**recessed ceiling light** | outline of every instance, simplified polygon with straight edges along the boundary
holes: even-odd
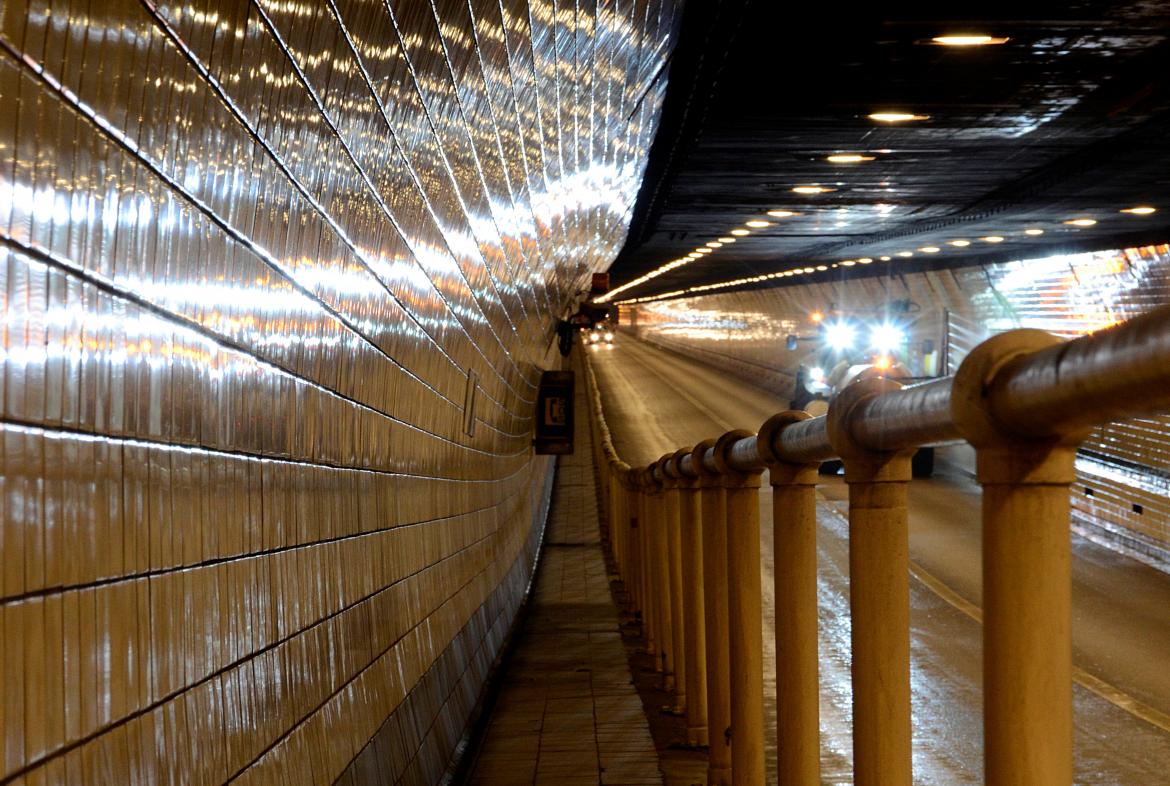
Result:
[[[1091,227],[1098,223],[1097,220],[1089,218],[1078,218],[1065,221],[1064,224],[1079,227]]]
[[[939,253],[941,249],[935,246],[929,246],[918,249],[924,253],[930,254]]]
[[[1039,228],[1029,228],[1024,230],[1024,234],[1031,236],[1038,236],[1044,234],[1044,230]]]
[[[771,222],[766,221],[762,220],[750,220],[744,223],[746,226],[754,228],[764,228],[772,225]]]
[[[730,234],[736,236],[742,237],[750,234],[750,230],[740,228],[738,229],[731,230]]]
[[[995,37],[983,34],[954,34],[932,37],[931,42],[938,45],[959,47],[970,46],[1001,45],[1010,40],[1006,37]]]
[[[707,247],[712,248],[719,248],[723,246],[723,243],[719,241],[711,241],[706,244]]]
[[[707,248],[699,248],[694,250],[701,255],[706,255],[714,252],[712,249]]]
[[[805,185],[792,188],[792,191],[796,193],[809,195],[825,193],[837,190],[836,189],[817,185]]]
[[[1149,206],[1137,206],[1120,210],[1119,212],[1136,215],[1148,215],[1156,212],[1156,208]]]
[[[799,215],[799,213],[792,211],[780,209],[767,211],[767,215],[778,218],[789,217]]]
[[[891,257],[887,255],[884,255],[880,257],[881,262],[882,261],[891,261]]]
[[[856,262],[853,260],[842,260],[839,264],[846,267],[851,267],[856,265]]]
[[[872,258],[862,257],[857,260],[859,264],[866,265],[870,264],[874,261]]]
[[[824,265],[818,265],[815,270],[823,272],[829,269],[828,268],[828,267]]]
[[[995,244],[1004,242],[1004,237],[1000,236],[993,235],[991,236],[985,236],[980,239],[983,241],[989,243]]]
[[[803,268],[803,273],[810,273],[815,272],[815,268],[811,267],[807,267]]]
[[[832,163],[843,164],[849,164],[873,161],[876,157],[860,154],[835,154],[827,157],[825,160]]]
[[[970,241],[963,239],[959,239],[955,240],[949,241],[949,244],[956,247],[966,247],[970,245]]]
[[[913,252],[909,251],[899,251],[896,255],[903,258],[908,258],[913,256]]]
[[[911,113],[899,111],[880,111],[869,114],[868,118],[877,122],[894,123],[925,120],[929,119],[929,115],[919,115]]]

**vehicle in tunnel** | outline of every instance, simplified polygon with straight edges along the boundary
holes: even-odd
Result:
[[[608,344],[613,344],[615,339],[614,326],[606,322],[595,324],[587,333],[586,341],[591,345]]]
[[[936,378],[923,372],[935,365],[928,360],[935,350],[932,339],[923,340],[918,354],[910,351],[910,327],[904,315],[914,310],[909,303],[896,304],[901,317],[882,316],[879,320],[866,321],[838,314],[828,321],[820,312],[814,312],[811,318],[817,326],[817,334],[809,339],[817,344],[810,363],[802,363],[797,369],[790,409],[806,411],[815,416],[826,415],[831,400],[849,385],[860,379],[875,377],[896,379],[906,384]],[[917,449],[912,461],[913,476],[921,479],[933,475],[934,450],[931,446]],[[820,474],[835,475],[843,469],[842,461],[834,459],[820,464]],[[799,338],[788,336],[788,349],[793,350]]]

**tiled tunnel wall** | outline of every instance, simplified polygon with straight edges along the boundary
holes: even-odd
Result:
[[[813,365],[817,331],[809,317],[814,313],[849,319],[860,325],[889,319],[906,325],[911,371],[916,374],[953,372],[968,351],[991,334],[1018,327],[1039,328],[1070,339],[1170,302],[1170,246],[1160,245],[925,272],[890,271],[889,275],[652,302],[624,308],[623,322],[633,322],[642,338],[717,365],[759,384],[761,380],[787,401],[798,365]],[[1073,492],[1074,511],[1085,531],[1170,569],[1170,417],[1135,419],[1095,429],[1078,457],[1078,483]],[[927,365],[921,348],[929,339],[936,355]],[[800,336],[795,352],[787,350],[785,336]],[[949,357],[942,357],[942,345],[947,344]]]
[[[540,369],[559,364],[551,328],[592,271],[606,267],[621,245],[659,113],[680,5],[672,0],[319,0],[308,1],[14,0],[0,4],[0,500],[0,676],[0,784],[435,783],[442,778],[530,578],[548,497],[551,463],[530,451],[532,412]]]

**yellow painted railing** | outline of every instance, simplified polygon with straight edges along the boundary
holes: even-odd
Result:
[[[992,786],[1070,786],[1072,779],[1071,600],[1069,494],[1077,446],[1095,424],[1170,410],[1170,308],[1163,308],[1096,334],[1065,342],[1040,331],[1019,330],[997,335],[972,351],[954,376],[910,387],[879,377],[863,378],[837,395],[824,418],[790,410],[768,419],[756,434],[735,431],[664,456],[647,467],[629,467],[614,451],[592,367],[585,363],[598,463],[606,505],[607,537],[634,610],[641,613],[644,639],[687,721],[689,743],[710,745],[709,784],[764,784],[762,625],[758,491],[765,468],[773,490],[778,782],[785,786],[819,784],[815,491],[819,461],[842,458],[848,490],[855,786],[911,786],[911,747],[907,498],[911,455],[920,446],[962,438],[976,448],[978,481],[982,484],[985,780]]]

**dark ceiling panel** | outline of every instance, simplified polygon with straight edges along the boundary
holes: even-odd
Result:
[[[1170,228],[1170,2],[880,3],[861,9],[835,4],[784,4],[769,0],[694,0],[688,8],[671,72],[667,103],[626,245],[611,271],[618,286],[674,263],[672,268],[615,295],[616,301],[809,267],[813,275],[870,275],[901,266],[970,264],[984,259],[1043,254],[1047,250],[1104,247],[1135,238],[1167,239]],[[931,44],[932,36],[975,31],[1009,40],[993,47],[948,47]],[[694,261],[678,262],[750,220],[770,222]],[[926,118],[894,125],[874,122],[868,114],[896,108]],[[873,159],[858,163],[832,164],[826,157],[847,151]],[[1142,217],[1118,212],[1141,203],[1162,208]],[[1092,227],[1072,227],[1063,222],[1080,217],[1096,219]],[[829,189],[813,196],[792,191],[805,184]],[[781,285],[796,278],[781,276],[752,284]],[[770,218],[768,210],[787,210],[796,215]]]

